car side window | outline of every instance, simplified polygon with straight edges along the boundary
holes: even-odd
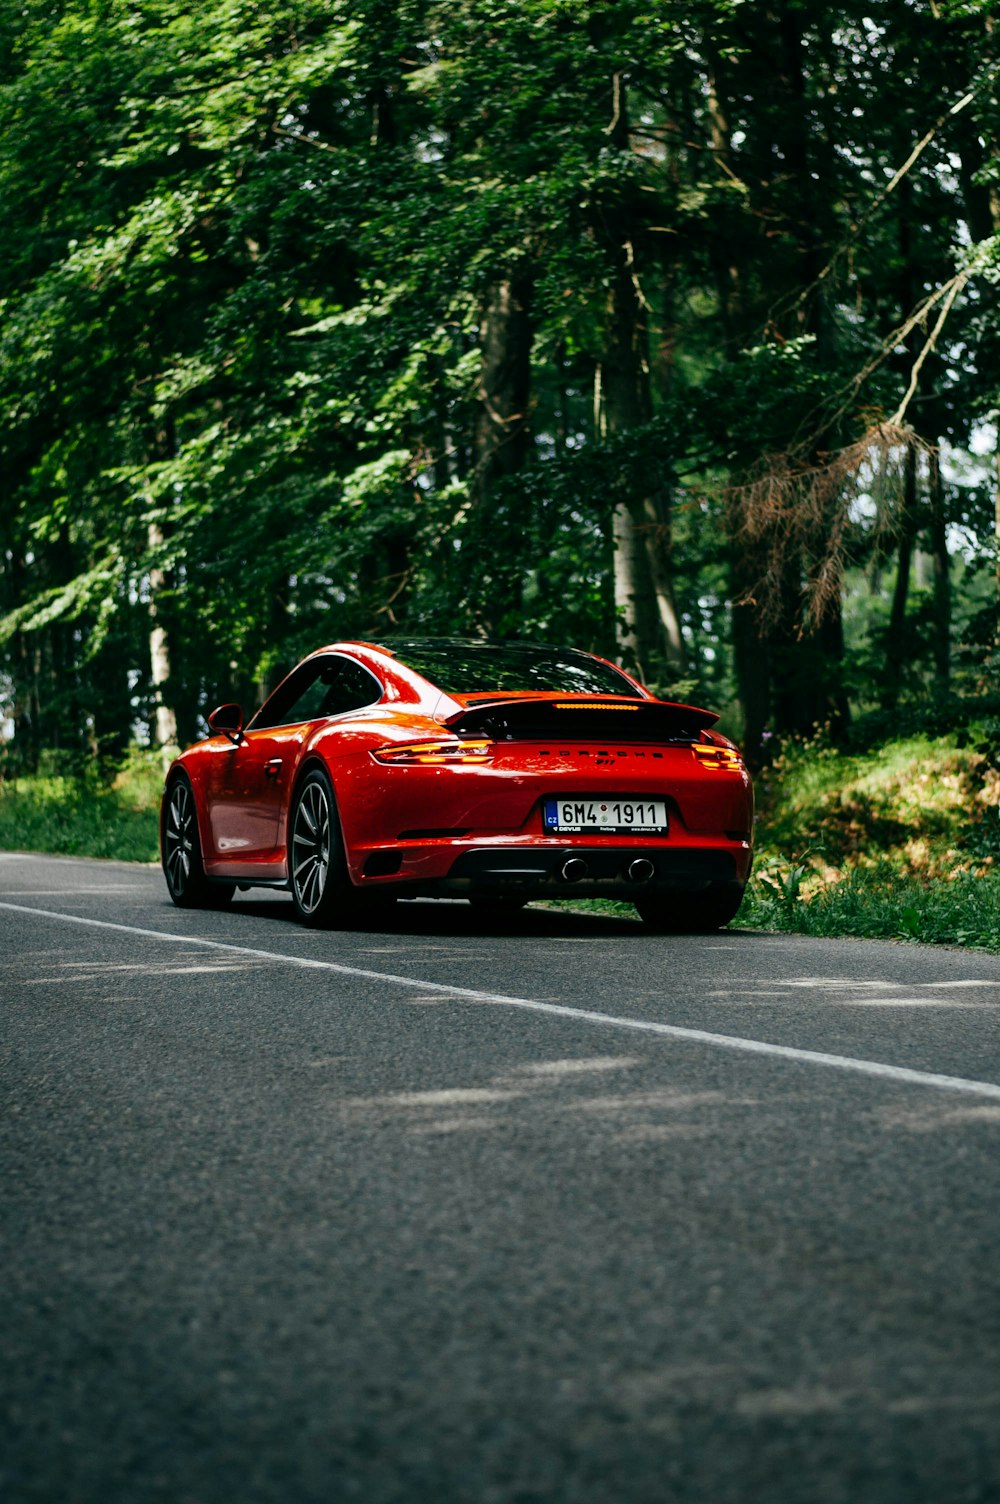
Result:
[[[254,720],[252,729],[289,725],[342,714],[374,704],[381,698],[382,689],[375,677],[360,665],[349,659],[331,656],[305,664],[285,682],[265,704]]]

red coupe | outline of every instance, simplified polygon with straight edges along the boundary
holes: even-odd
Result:
[[[726,924],[738,910],[752,862],[753,793],[739,749],[716,730],[714,712],[657,699],[621,669],[591,654],[512,641],[404,638],[333,644],[310,655],[291,672],[247,724],[238,705],[222,705],[209,716],[210,737],[183,752],[168,771],[161,813],[162,861],[170,896],[181,907],[219,907],[236,891],[262,886],[288,889],[302,922],[321,927],[347,923],[367,895],[461,897],[500,909],[520,906],[531,899],[616,898],[630,901],[648,926],[659,931],[708,931]]]

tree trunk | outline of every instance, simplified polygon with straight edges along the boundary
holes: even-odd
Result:
[[[743,716],[743,749],[751,768],[759,768],[767,759],[767,736],[770,705],[770,656],[768,643],[760,635],[755,609],[752,605],[739,603],[742,596],[737,572],[734,564],[734,603],[731,609],[731,629],[737,692]]]
[[[996,456],[996,475],[994,497],[994,533],[996,553],[995,574],[995,598],[996,622],[993,655],[994,667],[1000,664],[1000,444]],[[987,136],[989,159],[994,170],[990,177],[988,193],[988,208],[991,233],[995,235],[1000,234],[1000,187],[996,173],[997,154],[994,137]],[[987,58],[995,62],[997,29],[993,17],[988,15],[984,19]],[[995,87],[990,91],[989,102],[992,118],[996,118],[999,101]],[[996,295],[994,291],[991,301],[995,307]]]
[[[944,500],[939,453],[935,449],[931,454],[929,464],[928,487],[931,515],[930,538],[933,567],[933,648],[936,688],[943,693],[948,691],[950,681],[951,591],[950,568]]]
[[[899,697],[900,683],[906,659],[906,608],[909,590],[910,574],[917,523],[917,455],[915,447],[911,445],[907,450],[904,469],[904,486],[896,576],[891,607],[885,661],[886,688],[885,699],[889,706],[895,706]]]
[[[531,315],[532,282],[525,273],[511,273],[492,282],[482,302],[480,323],[480,374],[472,438],[473,459],[468,506],[472,548],[494,561],[482,583],[482,596],[474,612],[477,629],[488,636],[500,620],[520,620],[523,615],[524,566],[519,554],[519,530],[511,531],[509,508],[505,511],[495,495],[502,483],[522,470],[530,451],[529,413],[533,327]]]
[[[709,255],[715,286],[726,352],[732,358],[739,351],[745,331],[745,318],[742,268],[738,254],[743,247],[741,239],[728,233],[720,226],[722,233],[714,233],[709,239]],[[721,173],[732,175],[732,144],[728,105],[723,89],[725,74],[724,60],[709,38],[705,42],[708,61],[706,84],[706,101],[712,151]]]
[[[741,516],[731,514],[727,519],[731,636],[734,672],[743,722],[742,748],[751,766],[758,769],[767,759],[766,743],[771,706],[771,670],[769,644],[761,629],[756,607],[748,600],[764,568],[748,555],[748,545],[740,536]],[[744,296],[743,266],[740,257],[744,242],[729,234],[721,224],[709,242],[709,257],[715,283],[725,350],[729,358],[735,358],[746,330],[747,315]],[[707,58],[706,97],[711,147],[721,173],[732,175],[732,144],[728,101],[724,88],[726,64],[708,36],[704,41]]]
[[[657,487],[642,485],[634,474],[627,477],[627,495],[614,508],[612,524],[614,597],[621,657],[641,677],[677,677],[687,670],[687,657],[675,596],[671,563],[670,486],[663,469]],[[622,237],[608,249],[616,262],[607,301],[604,343],[595,378],[595,417],[599,438],[612,438],[648,422],[652,415],[646,306],[639,287],[631,213],[625,206],[615,219]],[[629,150],[625,84],[620,73],[613,80],[612,142],[622,150]]]
[[[995,601],[996,619],[993,657],[996,663],[1000,665],[1000,446],[998,446],[995,459],[994,522],[995,566]]]
[[[160,749],[165,767],[178,752],[177,718],[172,703],[165,697],[171,676],[171,661],[169,637],[159,615],[159,599],[166,586],[165,573],[158,565],[149,569],[149,615],[151,623],[149,641],[152,686],[154,705],[153,742]],[[149,522],[146,540],[150,551],[153,555],[164,543],[163,531],[156,522]]]
[[[905,630],[911,566],[918,529],[917,452],[912,443],[907,449],[904,462],[904,475],[896,576],[890,613],[885,664],[886,680],[885,701],[891,707],[897,703],[906,653]],[[916,293],[913,268],[913,189],[909,178],[904,178],[898,190],[899,298],[900,313],[905,318],[913,306]],[[908,363],[915,361],[920,351],[920,338],[911,333],[906,342]],[[911,146],[910,136],[899,137],[899,153]]]
[[[474,432],[473,505],[483,506],[498,481],[520,471],[529,453],[530,364],[533,334],[531,315],[532,284],[526,274],[504,276],[491,285],[483,301],[480,324],[481,367]]]
[[[614,596],[622,655],[641,676],[659,672],[662,664],[674,678],[686,671],[687,659],[670,567],[671,533],[669,484],[662,478],[658,489],[631,490],[613,512]],[[644,422],[649,416],[648,370],[644,348],[645,325],[639,316],[638,300],[628,278],[620,278],[609,300],[609,334],[600,371],[600,436],[610,438]]]
[[[37,772],[40,747],[37,656],[31,634],[18,631],[13,637],[11,648],[16,666],[13,676],[14,688],[14,702],[12,712],[14,727],[14,747],[17,771]],[[26,564],[20,551],[15,545],[9,556],[9,572],[11,587],[8,608],[12,609],[23,604],[25,592]]]

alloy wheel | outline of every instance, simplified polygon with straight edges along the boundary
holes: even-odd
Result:
[[[194,812],[193,801],[188,785],[179,779],[174,785],[168,807],[164,838],[166,875],[172,892],[179,896],[184,894],[191,885],[194,854]]]
[[[331,818],[329,801],[322,783],[317,779],[306,784],[297,805],[292,836],[292,879],[296,900],[304,916],[314,914],[321,904],[327,887],[331,849]]]

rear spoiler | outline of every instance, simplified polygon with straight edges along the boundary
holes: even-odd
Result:
[[[459,735],[487,736],[496,741],[562,739],[566,737],[656,743],[697,741],[702,731],[715,723],[719,717],[715,712],[683,704],[659,701],[629,700],[573,699],[555,696],[548,700],[534,696],[519,700],[505,699],[464,708],[444,721],[449,729]]]

